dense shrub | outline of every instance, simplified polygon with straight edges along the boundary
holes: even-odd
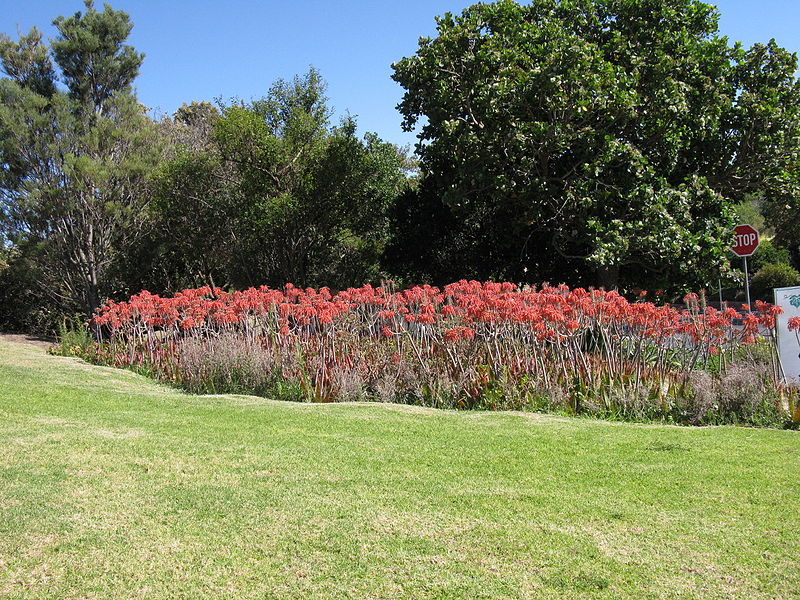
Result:
[[[753,277],[751,283],[751,291],[753,298],[769,301],[773,300],[773,289],[800,285],[800,273],[789,265],[785,264],[767,264],[758,271]]]
[[[65,312],[62,307],[55,307],[52,301],[36,289],[36,281],[39,274],[33,264],[25,257],[15,252],[8,252],[1,258],[0,271],[0,331],[50,335],[56,333],[58,325]]]
[[[751,272],[757,272],[767,265],[772,265],[779,264],[791,266],[791,255],[788,249],[778,245],[771,239],[762,238],[754,254],[748,258],[748,264]],[[733,266],[739,268],[743,265],[741,258],[736,257],[731,259]]]

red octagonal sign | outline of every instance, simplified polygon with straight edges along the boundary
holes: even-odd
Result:
[[[732,251],[739,256],[744,257],[752,255],[759,245],[759,233],[755,228],[748,224],[743,224],[734,228],[735,236],[734,244],[730,247]]]

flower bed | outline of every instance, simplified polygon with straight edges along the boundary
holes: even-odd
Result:
[[[144,291],[121,303],[110,302],[97,311],[92,323],[103,338],[93,351],[95,360],[119,366],[134,366],[197,392],[239,391],[313,401],[376,400],[418,403],[435,407],[551,410],[692,423],[780,421],[792,394],[779,387],[774,328],[779,308],[758,302],[754,313],[705,307],[697,294],[687,295],[684,308],[629,301],[616,292],[562,287],[521,288],[511,283],[461,281],[443,287],[419,286],[400,291],[367,285],[334,293],[327,289],[300,289],[288,284],[282,289],[258,288],[232,292],[206,288],[185,290],[166,299]],[[732,408],[722,397],[710,400],[708,389],[721,388],[733,369],[739,378],[743,366],[752,370],[753,398]],[[711,376],[700,393],[695,389],[699,370]]]

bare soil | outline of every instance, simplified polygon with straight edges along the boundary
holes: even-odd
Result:
[[[56,341],[55,338],[36,336],[36,335],[0,333],[0,341],[4,342],[21,343],[25,343],[37,346],[41,348],[46,349],[53,345]]]

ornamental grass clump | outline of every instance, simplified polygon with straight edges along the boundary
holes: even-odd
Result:
[[[547,410],[639,420],[661,420],[690,423],[759,421],[761,412],[729,390],[750,388],[733,381],[742,376],[739,362],[756,361],[762,369],[752,376],[774,391],[768,402],[780,397],[774,330],[778,308],[758,301],[754,312],[708,308],[696,294],[686,295],[684,308],[628,300],[616,292],[563,286],[522,287],[509,283],[462,281],[439,288],[425,285],[402,290],[367,285],[334,293],[327,289],[300,289],[288,284],[279,290],[263,287],[228,293],[218,288],[187,289],[167,299],[143,291],[126,302],[110,302],[99,309],[92,323],[102,334],[96,354],[110,364],[147,367],[147,371],[194,391],[241,391],[320,402],[370,400],[413,403],[442,408]],[[709,400],[696,371],[708,372],[715,387],[716,401]],[[779,399],[772,414],[780,413]]]
[[[236,393],[269,394],[277,373],[273,356],[254,341],[229,332],[218,336],[200,337],[188,337],[179,341],[176,345],[176,356],[180,383],[189,391],[196,393]]]

